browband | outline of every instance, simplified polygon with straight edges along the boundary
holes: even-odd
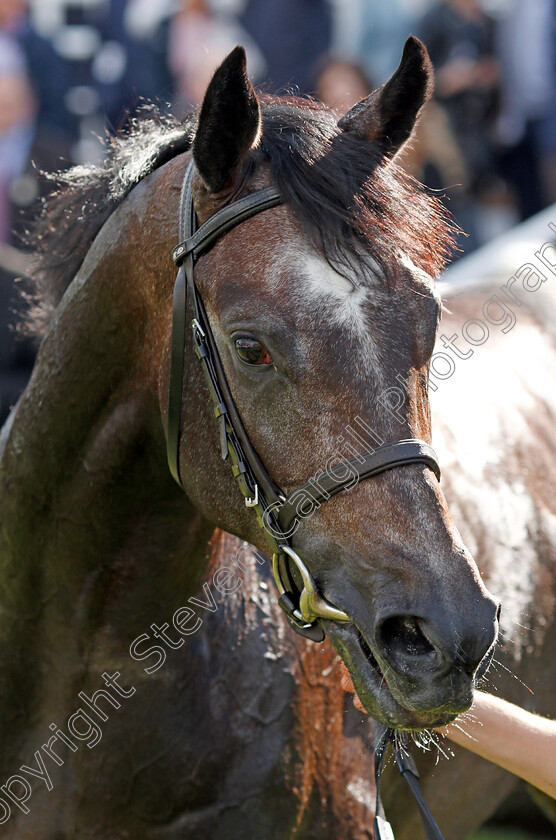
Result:
[[[184,238],[173,250],[172,257],[176,265],[179,265],[185,256],[191,252],[195,261],[205,251],[218,239],[227,232],[255,214],[282,204],[283,200],[275,187],[268,186],[242,198],[223,208],[210,218],[192,235],[183,229],[182,234]]]

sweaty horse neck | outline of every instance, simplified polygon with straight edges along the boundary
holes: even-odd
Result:
[[[18,529],[35,552],[48,550],[43,536],[40,547],[33,544],[33,532],[56,532],[57,545],[66,543],[60,535],[72,531],[71,543],[83,541],[78,554],[74,549],[72,566],[88,573],[115,552],[138,520],[144,526],[151,515],[178,522],[181,532],[200,519],[174,483],[166,466],[165,443],[157,381],[163,353],[156,336],[165,332],[151,288],[163,285],[155,275],[160,256],[144,247],[139,211],[145,201],[141,184],[104,225],[60,304],[40,350],[32,379],[17,409],[2,452],[0,481],[6,490],[5,504],[22,506]]]
[[[48,662],[40,673],[82,673],[102,648],[102,657],[120,654],[154,620],[193,593],[206,563],[206,544],[212,529],[173,482],[166,465],[165,442],[155,384],[143,366],[145,335],[148,330],[149,308],[139,293],[132,302],[122,286],[134,286],[133,267],[116,272],[113,244],[118,230],[99,235],[60,305],[40,350],[32,379],[17,408],[0,456],[0,558],[4,575],[4,609],[0,618],[0,660],[4,675],[0,695],[13,691],[18,699],[16,705],[32,713],[41,691],[63,690],[57,680],[22,680],[23,673],[39,673],[34,666],[48,650]],[[0,697],[3,704],[16,698]]]

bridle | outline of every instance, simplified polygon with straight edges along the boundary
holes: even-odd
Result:
[[[178,270],[174,289],[167,432],[167,454],[170,471],[177,483],[184,489],[179,470],[179,457],[188,300],[192,303],[194,315],[191,321],[195,354],[201,363],[219,427],[221,456],[224,461],[228,460],[247,507],[253,510],[271,548],[273,573],[279,593],[278,601],[294,630],[301,635],[317,642],[323,641],[325,633],[318,619],[351,622],[349,615],[329,602],[318,590],[310,571],[292,545],[292,526],[305,513],[294,500],[305,492],[315,508],[352,484],[352,474],[339,479],[331,468],[315,477],[286,497],[272,479],[251,443],[231,394],[203,302],[194,282],[194,264],[221,236],[252,216],[283,203],[283,198],[274,186],[265,187],[232,202],[217,212],[198,228],[193,202],[192,183],[194,165],[192,160],[187,168],[181,191],[179,215],[179,243],[171,253]],[[444,840],[420,792],[416,767],[408,752],[406,734],[400,732],[396,739],[392,730],[375,721],[375,761],[376,810],[373,828],[375,840],[394,840],[390,824],[386,821],[379,793],[380,780],[386,747],[391,743],[398,766],[417,801],[429,840]],[[430,445],[420,439],[407,439],[385,444],[340,463],[356,470],[360,481],[394,468],[414,463],[426,464],[440,480],[440,469],[435,452]]]
[[[284,203],[276,187],[269,186],[234,201],[217,212],[198,228],[193,202],[192,181],[194,167],[193,160],[187,167],[181,191],[179,215],[179,243],[171,253],[178,270],[174,289],[168,410],[167,453],[170,470],[175,480],[183,488],[179,470],[179,456],[188,300],[192,303],[194,316],[191,321],[195,354],[202,365],[220,432],[221,459],[229,462],[247,507],[253,510],[271,548],[273,573],[279,593],[279,603],[294,630],[303,636],[318,642],[324,640],[324,631],[318,619],[351,622],[349,615],[329,602],[318,590],[310,571],[292,545],[292,530],[305,513],[296,500],[303,498],[316,508],[352,483],[355,469],[360,481],[396,467],[420,462],[431,468],[439,480],[440,470],[435,452],[429,444],[419,439],[407,439],[385,444],[338,464],[349,468],[344,477],[338,477],[333,467],[315,477],[287,497],[273,481],[250,441],[231,394],[204,305],[194,281],[194,263],[224,234],[254,215]]]

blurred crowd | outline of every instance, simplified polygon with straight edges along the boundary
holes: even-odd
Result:
[[[311,94],[343,112],[389,77],[398,64],[405,38],[411,31],[426,43],[436,72],[436,93],[423,115],[415,143],[402,154],[401,163],[429,186],[440,191],[467,235],[459,244],[465,253],[556,200],[556,0],[249,0],[0,0],[0,366],[14,370],[29,363],[29,351],[4,338],[12,288],[6,279],[24,270],[20,236],[43,188],[39,172],[56,170],[78,163],[98,162],[102,158],[105,129],[121,130],[148,99],[181,117],[199,101],[215,67],[236,43],[246,46],[252,80],[268,92]],[[17,379],[10,385],[0,383],[0,421],[21,385]]]

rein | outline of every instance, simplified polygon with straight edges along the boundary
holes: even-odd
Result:
[[[375,815],[373,822],[374,840],[395,840],[391,824],[386,819],[384,809],[380,795],[380,783],[385,755],[388,745],[391,743],[398,770],[408,785],[416,801],[425,831],[427,840],[445,840],[431,812],[426,803],[419,786],[419,773],[408,747],[407,735],[404,731],[390,729],[383,724],[374,720],[374,761],[376,796]]]
[[[219,427],[221,458],[229,462],[247,507],[252,509],[272,551],[272,567],[279,594],[278,603],[284,611],[291,626],[297,633],[316,642],[323,641],[325,634],[319,619],[352,622],[349,615],[329,602],[318,590],[312,575],[291,543],[292,525],[303,513],[295,499],[304,491],[315,504],[320,504],[345,489],[352,482],[349,477],[338,478],[330,468],[296,490],[287,497],[273,481],[251,443],[233,399],[202,299],[194,281],[194,263],[223,235],[252,216],[284,203],[276,187],[266,187],[233,202],[216,213],[198,228],[192,193],[193,160],[186,171],[181,191],[179,213],[179,243],[171,253],[178,270],[174,288],[168,408],[167,455],[170,472],[180,487],[184,488],[179,471],[179,458],[188,302],[193,306],[192,330],[195,354],[202,365]],[[375,722],[375,769],[377,808],[374,824],[375,840],[393,840],[392,828],[385,819],[379,789],[384,754],[388,743],[392,742],[397,763],[417,800],[429,840],[444,840],[419,791],[417,770],[407,751],[402,754],[399,747],[400,732],[394,742],[394,731]],[[413,463],[424,463],[440,478],[440,469],[435,452],[429,444],[419,439],[407,439],[385,444],[338,464],[353,466],[362,480],[394,468]]]

